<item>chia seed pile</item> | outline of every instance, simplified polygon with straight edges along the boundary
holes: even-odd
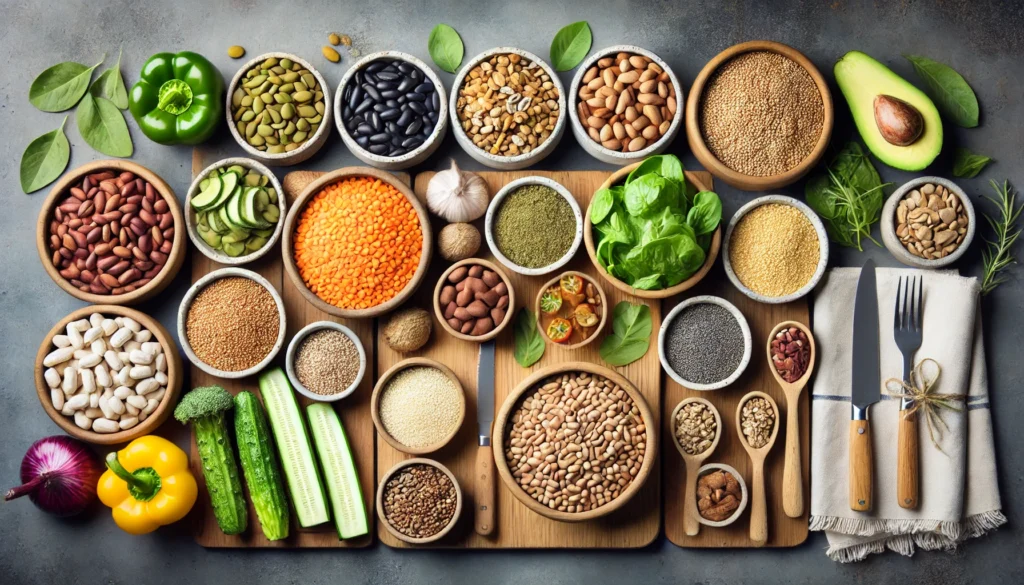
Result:
[[[745,348],[745,341],[740,324],[726,308],[710,303],[701,303],[686,308],[675,317],[666,332],[665,353],[670,366],[677,374],[687,381],[700,384],[711,384],[728,378],[740,365]]]

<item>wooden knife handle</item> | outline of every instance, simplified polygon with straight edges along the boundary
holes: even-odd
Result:
[[[495,519],[495,513],[496,487],[495,483],[493,453],[491,446],[480,446],[477,451],[476,462],[475,504],[475,533],[485,536],[493,534]]]
[[[872,508],[873,465],[870,428],[867,420],[852,420],[850,425],[849,446],[849,503],[852,510],[859,511],[867,511]]]
[[[913,509],[918,506],[919,490],[919,474],[918,419],[916,413],[908,413],[901,411],[899,416],[898,435],[897,493],[899,506],[908,509]]]
[[[785,449],[783,481],[783,508],[786,515],[791,518],[799,518],[803,515],[804,503],[802,480],[802,469],[797,401],[792,401],[787,416],[787,425]]]

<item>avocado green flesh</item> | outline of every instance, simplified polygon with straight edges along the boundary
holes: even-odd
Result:
[[[924,169],[937,157],[942,148],[943,134],[941,119],[938,111],[931,99],[921,91],[878,61],[860,51],[851,51],[842,57],[834,67],[835,78],[849,106],[860,135],[871,152],[884,163],[898,169],[913,171]],[[920,137],[908,146],[899,146],[888,143],[878,129],[874,114],[874,98],[879,95],[888,95],[907,102],[920,112],[924,121],[924,129]]]

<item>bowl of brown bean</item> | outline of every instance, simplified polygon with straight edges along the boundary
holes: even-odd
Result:
[[[506,487],[521,503],[542,516],[562,522],[578,522],[603,517],[621,508],[641,489],[653,469],[657,455],[658,438],[653,413],[641,393],[629,380],[608,368],[585,362],[567,362],[539,369],[521,382],[504,401],[494,421],[492,443],[496,468]],[[537,428],[550,435],[550,440],[537,443]],[[559,465],[540,465],[553,455]],[[605,431],[609,423],[614,430]]]
[[[444,272],[435,287],[433,304],[435,315],[444,330],[452,336],[465,341],[483,342],[494,338],[511,322],[515,305],[515,294],[511,282],[501,269],[493,263],[479,258],[470,258],[455,263]]]
[[[976,229],[976,219],[974,207],[966,193],[956,183],[940,177],[931,176],[917,178],[905,183],[890,196],[884,205],[881,217],[881,234],[886,248],[902,263],[920,268],[938,268],[947,266],[957,261],[966,251],[972,242]]]
[[[683,123],[682,87],[671,68],[655,54],[640,47],[625,45],[617,45],[595,52],[579,67],[571,85],[570,94],[575,102],[569,112],[575,137],[584,150],[602,162],[621,165],[639,161],[662,152],[674,139]]]
[[[426,544],[440,540],[450,532],[457,522],[463,506],[463,495],[457,479],[449,469],[437,461],[423,458],[412,458],[400,462],[385,473],[377,488],[376,503],[378,517],[387,531],[398,539],[411,544]]]
[[[139,303],[161,292],[174,278],[185,260],[184,223],[181,208],[174,193],[165,181],[150,170],[127,160],[102,160],[85,164],[66,174],[55,184],[43,205],[37,223],[37,249],[44,267],[54,282],[71,295],[87,303],[125,305]]]
[[[351,395],[360,385],[365,375],[367,364],[365,349],[359,337],[349,327],[330,321],[318,321],[304,327],[290,340],[286,353],[286,373],[293,387],[301,394],[312,400],[322,402],[333,402]]]

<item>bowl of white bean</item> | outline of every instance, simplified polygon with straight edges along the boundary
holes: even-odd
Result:
[[[101,305],[81,308],[71,313],[55,325],[41,343],[35,362],[37,392],[42,406],[53,421],[71,436],[95,444],[111,445],[124,443],[149,433],[161,425],[171,413],[180,393],[182,382],[182,364],[172,337],[160,323],[139,311],[122,306]]]

